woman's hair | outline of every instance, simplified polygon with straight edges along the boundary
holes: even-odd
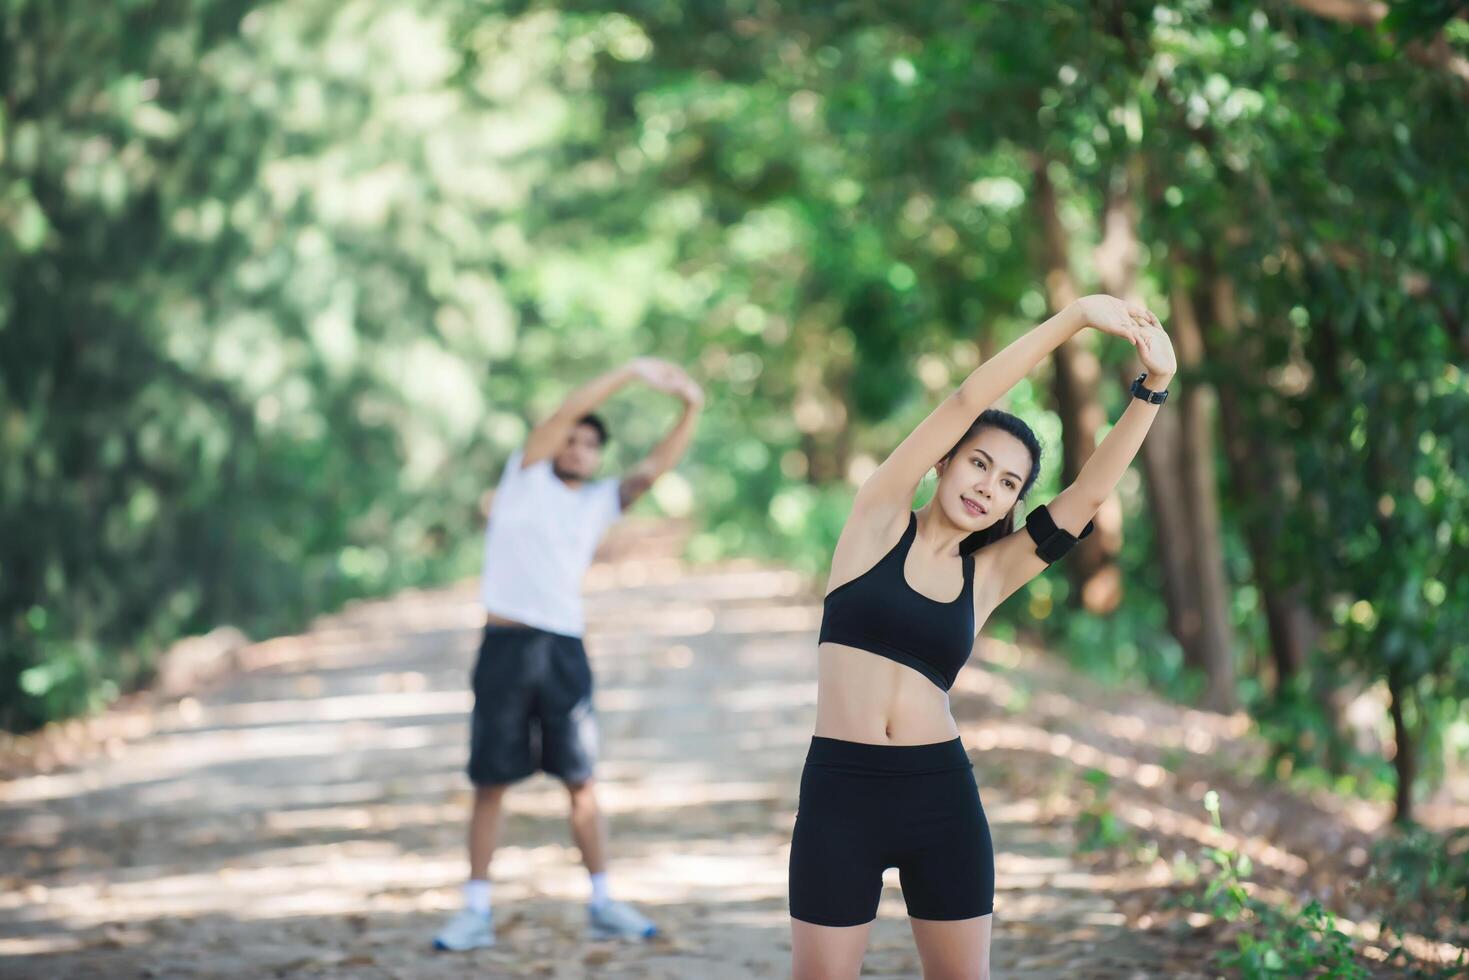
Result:
[[[969,554],[1012,533],[1016,524],[1015,510],[1025,498],[1039,475],[1042,455],[1040,442],[1029,425],[1015,415],[1001,409],[989,408],[981,413],[946,455],[945,460],[951,460],[965,443],[987,427],[995,428],[1014,436],[1028,449],[1032,460],[1030,470],[1020,490],[1015,506],[999,521],[990,527],[969,535],[960,545],[961,554]]]

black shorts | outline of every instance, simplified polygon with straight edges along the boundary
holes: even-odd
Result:
[[[592,777],[598,749],[598,732],[592,704],[593,678],[582,639],[528,627],[487,624],[472,675],[474,697],[468,777],[478,786],[516,782],[541,769],[573,785]]]
[[[885,868],[897,867],[908,915],[917,919],[958,920],[993,912],[994,860],[992,841],[971,765],[959,737],[947,742],[916,745],[870,744],[813,736],[801,778],[798,807],[789,860],[789,905],[791,917],[824,926],[852,926],[872,921],[876,916]]]

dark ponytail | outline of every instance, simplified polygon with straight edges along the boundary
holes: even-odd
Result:
[[[944,458],[950,461],[965,443],[987,426],[1009,433],[1027,447],[1032,459],[1031,468],[1019,493],[1016,504],[1000,521],[988,528],[969,535],[960,545],[961,554],[971,554],[981,548],[1013,533],[1016,527],[1016,510],[1028,493],[1039,475],[1042,453],[1040,442],[1029,425],[1015,415],[1000,409],[990,408],[983,411]]]

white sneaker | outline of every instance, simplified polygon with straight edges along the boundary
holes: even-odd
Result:
[[[495,943],[492,914],[482,914],[466,907],[458,911],[433,939],[433,946],[438,950],[461,951],[478,948],[492,947]]]
[[[625,902],[609,900],[599,905],[589,905],[590,934],[597,939],[650,939],[658,933],[654,923],[647,919]]]

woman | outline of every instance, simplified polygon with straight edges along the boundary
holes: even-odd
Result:
[[[834,552],[820,634],[817,721],[802,778],[788,872],[795,980],[858,977],[886,867],[897,867],[925,979],[987,978],[994,883],[993,849],[974,776],[949,708],[947,693],[989,613],[1092,529],[1090,519],[1113,490],[1141,445],[1176,368],[1171,344],[1153,313],[1110,296],[1092,295],[1074,302],[981,365],[895,449],[861,487]],[[1068,488],[1030,514],[1022,531],[1016,533],[1016,509],[1039,475],[1040,447],[1030,428],[1013,415],[988,407],[1066,340],[1088,326],[1133,342],[1145,370],[1123,414]],[[931,467],[939,474],[934,498],[916,513],[910,509],[915,489]]]

